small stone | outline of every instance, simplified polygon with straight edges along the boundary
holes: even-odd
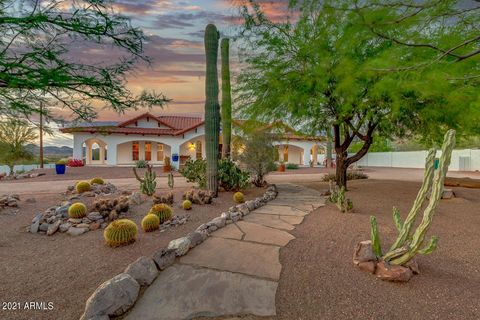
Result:
[[[86,228],[88,229],[90,227],[89,224],[85,223],[79,223],[81,224],[77,224],[76,227],[79,228]]]
[[[92,231],[99,229],[101,226],[101,224],[97,221],[98,222],[94,222],[90,224],[89,229]]]
[[[409,268],[401,266],[393,265],[389,265],[383,261],[381,261],[377,264],[376,273],[375,271],[376,276],[382,280],[396,282],[408,282],[412,276],[412,272]]]
[[[130,204],[135,205],[140,205],[142,202],[142,198],[140,193],[138,192],[134,192],[128,197]]]
[[[72,225],[71,223],[67,222],[62,224],[59,227],[59,231],[63,233],[64,232],[68,231],[68,230]]]
[[[245,202],[245,204],[249,210],[250,211],[252,211],[256,209],[255,205],[255,201],[251,200],[249,200]]]
[[[201,225],[198,227],[197,227],[196,231],[200,231],[205,230],[208,228],[207,224],[203,224]]]
[[[43,231],[46,232],[48,230],[49,226],[49,224],[47,223],[41,223],[39,227],[39,231]]]
[[[81,194],[85,197],[95,197],[95,192],[89,191],[88,191]]]
[[[124,273],[122,273],[101,284],[89,298],[86,303],[85,311],[80,320],[99,319],[106,319],[110,316],[120,316],[130,309],[134,304],[138,297],[140,286],[136,280],[131,275]]]
[[[455,195],[452,189],[445,189],[444,187],[441,198],[444,199],[451,199],[455,197]]]
[[[218,230],[218,227],[214,225],[212,225],[208,227],[207,232],[210,233],[214,232],[214,231]]]
[[[237,212],[233,212],[235,213],[231,213],[230,216],[231,220],[234,222],[235,222],[241,219],[242,216],[241,213]]]
[[[374,261],[368,261],[364,262],[360,262],[358,263],[358,267],[363,271],[371,273],[375,273],[376,267],[376,262]]]
[[[228,212],[224,212],[219,216],[221,217],[226,219],[226,220],[230,219],[230,213]]]
[[[208,224],[212,224],[216,226],[217,228],[221,228],[225,226],[226,222],[226,218],[224,218],[220,216],[221,217],[217,217],[211,220]]]
[[[67,189],[68,191],[72,191],[76,188],[72,185],[70,186],[68,186]]]
[[[90,220],[95,221],[99,220],[103,218],[101,214],[98,212],[92,212],[88,214],[87,217]]]
[[[68,221],[72,223],[73,224],[77,224],[82,223],[82,219],[69,218]]]
[[[32,223],[30,227],[30,232],[33,233],[37,233],[39,229],[40,221],[43,216],[43,214],[41,213],[37,213],[35,217],[32,219]]]
[[[47,236],[53,235],[53,234],[57,232],[61,223],[61,220],[59,220],[55,222],[54,223],[49,225],[47,231]]]
[[[168,245],[168,249],[174,249],[175,251],[176,256],[182,256],[186,254],[190,248],[190,241],[187,237],[183,237],[171,241]]]
[[[244,216],[249,215],[250,211],[247,206],[246,204],[239,204],[241,205],[237,205],[237,211],[241,213],[243,217]]]
[[[76,200],[80,200],[80,197],[78,195],[74,195],[68,198],[70,199],[68,200],[72,201]]]
[[[186,236],[190,241],[190,249],[195,247],[201,243],[206,239],[207,235],[205,232],[199,232],[195,231],[190,233]]]
[[[159,251],[158,251],[154,254],[153,259],[156,264],[158,269],[160,270],[164,270],[165,269],[169,266],[173,264],[175,260],[176,254],[175,255],[176,250],[172,249],[163,249]]]
[[[32,197],[33,198],[29,198],[24,201],[27,203],[36,203],[36,199]]]
[[[153,259],[143,256],[132,263],[125,269],[124,273],[131,275],[141,286],[146,286],[150,285],[157,276],[158,272],[156,265]]]
[[[108,225],[109,224],[105,222],[101,224],[101,229],[105,229]]]
[[[72,236],[77,236],[82,234],[88,231],[90,229],[86,228],[77,228],[72,226],[68,229],[67,233]]]
[[[420,274],[420,272],[418,264],[416,260],[414,259],[411,260],[405,264],[405,267],[407,267],[416,275]]]
[[[375,261],[378,259],[377,258],[373,251],[372,244],[371,240],[366,240],[358,243],[355,247],[353,258],[353,262],[356,266],[357,265],[361,262]]]

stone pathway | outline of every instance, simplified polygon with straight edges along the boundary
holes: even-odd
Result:
[[[303,221],[304,217],[315,209],[324,205],[324,198],[316,191],[305,187],[289,184],[278,185],[277,199],[247,215],[244,220],[232,223],[213,233],[205,242],[191,250],[187,255],[182,257],[172,266],[163,271],[151,286],[147,288],[125,319],[134,320],[166,320],[189,319],[202,316],[242,315],[249,314],[260,316],[271,316],[276,314],[275,296],[282,268],[279,257],[281,248],[296,238],[288,232]]]

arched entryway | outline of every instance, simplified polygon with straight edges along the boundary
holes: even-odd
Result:
[[[171,146],[159,141],[143,140],[134,140],[126,142],[117,145],[117,164],[122,165],[131,165],[140,160],[144,160],[154,165],[161,165],[165,162],[165,157],[171,157]]]
[[[86,165],[102,165],[106,164],[107,159],[108,155],[108,147],[106,143],[102,140],[97,138],[93,138],[86,140],[83,144],[83,160]]]

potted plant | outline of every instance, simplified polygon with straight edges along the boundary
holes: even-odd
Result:
[[[67,161],[66,159],[61,159],[57,161],[55,165],[56,173],[57,174],[65,174],[66,167]]]
[[[164,160],[163,172],[170,172],[171,170],[171,166],[170,157],[165,157]]]
[[[285,172],[286,168],[284,161],[280,161],[278,168],[278,171],[281,172]]]

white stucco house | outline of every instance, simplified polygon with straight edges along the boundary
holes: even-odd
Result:
[[[172,166],[177,168],[188,159],[197,159],[205,157],[205,139],[204,120],[201,116],[189,115],[154,115],[148,112],[121,122],[106,121],[75,124],[60,129],[61,132],[73,135],[74,146],[73,151],[73,159],[84,159],[85,165],[131,166],[138,160],[145,160],[154,165],[163,165],[165,157],[170,157]],[[310,161],[316,162],[319,147],[324,148],[320,138],[304,137],[286,133],[284,138],[276,143],[279,149],[279,159],[287,162],[306,166],[310,165]]]

